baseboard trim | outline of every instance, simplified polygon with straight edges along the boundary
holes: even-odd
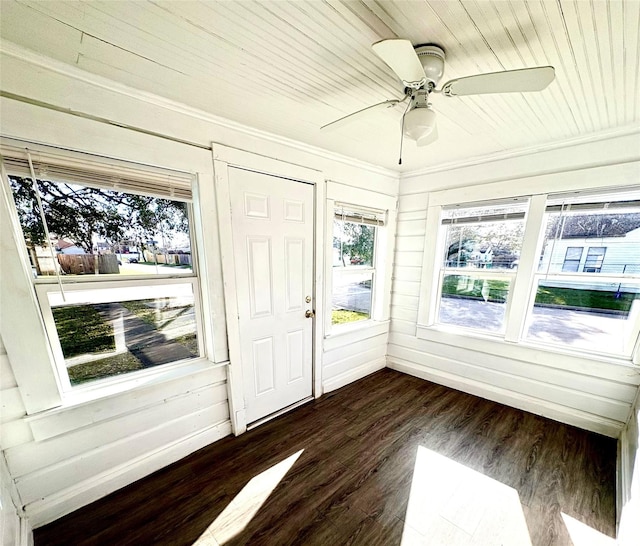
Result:
[[[97,475],[74,486],[32,503],[25,506],[25,511],[33,528],[38,528],[76,510],[158,470],[181,459],[194,452],[232,433],[230,420],[211,426],[130,461],[125,464]]]
[[[359,366],[351,370],[342,373],[323,382],[323,392],[327,393],[340,388],[386,367],[387,364],[386,357],[382,357],[371,362]]]
[[[391,369],[430,381],[490,400],[574,426],[614,438],[618,438],[623,427],[623,423],[578,410],[484,383],[469,378],[463,377],[392,357],[387,357],[387,366]]]

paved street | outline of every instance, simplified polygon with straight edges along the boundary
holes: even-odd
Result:
[[[623,353],[623,341],[628,324],[624,316],[542,307],[534,307],[532,320],[525,337],[530,340],[569,346],[577,348],[601,351],[606,348],[607,352]],[[506,304],[495,303],[478,300],[455,298],[442,298],[439,320],[443,323],[484,330],[488,332],[497,332],[501,330]]]
[[[360,281],[334,286],[333,291],[332,305],[333,309],[342,309],[355,311],[369,313],[371,308],[371,288],[366,286],[362,285]]]

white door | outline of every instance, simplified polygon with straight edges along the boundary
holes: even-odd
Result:
[[[238,310],[239,332],[247,423],[253,422],[304,399],[312,395],[312,357],[313,319],[305,316],[306,310],[312,310],[314,197],[312,185],[268,175],[229,167],[229,183]]]

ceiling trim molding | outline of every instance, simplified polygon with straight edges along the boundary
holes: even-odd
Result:
[[[453,161],[411,171],[400,173],[400,181],[436,173],[450,171],[461,168],[466,168],[499,161],[516,158],[543,152],[551,151],[578,145],[591,143],[636,134],[640,135],[640,128],[636,123],[595,133],[591,133],[564,140],[552,142],[475,157],[469,159]]]
[[[400,172],[366,162],[347,156],[246,125],[227,119],[161,96],[134,88],[86,71],[63,62],[40,54],[9,41],[3,40],[0,43],[0,53],[26,62],[49,71],[63,75],[88,84],[138,100],[227,129],[241,133],[326,159],[395,179],[399,178]],[[201,143],[209,148],[211,142]]]

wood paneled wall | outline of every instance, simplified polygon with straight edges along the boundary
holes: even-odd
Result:
[[[457,187],[463,201],[468,187],[475,186],[472,200],[497,198],[492,192],[496,181],[507,181],[510,191],[518,179],[544,173],[567,173],[596,165],[613,165],[639,159],[636,135],[578,145],[559,150],[428,173],[401,178],[391,315],[392,319],[388,350],[388,367],[590,430],[617,437],[627,419],[640,379],[639,370],[633,367],[542,352],[519,347],[516,356],[513,350],[497,351],[490,342],[474,341],[454,334],[433,332],[427,340],[422,332],[417,336],[418,314],[421,291],[429,289],[421,285],[424,241],[437,233],[427,233],[426,212],[430,191]]]
[[[22,517],[20,497],[16,489],[15,484],[7,466],[4,454],[0,451],[0,544],[8,546],[20,545],[25,546],[32,546],[33,538],[30,525],[27,519]],[[21,402],[12,370],[7,357],[4,345],[0,336],[0,448],[4,447],[13,437],[15,442],[16,429],[20,428],[20,417],[25,414],[24,407]]]
[[[226,327],[222,316],[209,316],[214,332],[212,358],[218,366],[206,366],[185,375],[70,408],[44,411],[41,415],[28,416],[7,355],[1,354],[3,452],[30,522],[36,528],[136,480],[231,432],[227,392],[227,360]],[[381,169],[309,148],[249,129],[221,124],[206,114],[181,108],[106,82],[31,63],[28,59],[3,58],[3,81],[14,91],[64,108],[114,120],[116,124],[129,125],[207,146],[213,141],[323,171],[325,178],[397,196],[398,178]],[[200,172],[207,169],[207,177],[201,177],[201,214],[216,220],[211,156],[209,151],[190,147],[123,128],[4,98],[0,99],[3,133],[11,136],[136,161],[135,150],[145,150],[145,163]],[[388,322],[361,335],[360,339],[346,338],[323,347],[323,383],[328,391],[385,366]],[[215,229],[210,229],[199,242],[205,258],[200,270],[209,280],[219,278],[219,248]],[[207,282],[208,298],[215,303],[223,301],[221,283]],[[206,155],[206,164],[197,163]]]

